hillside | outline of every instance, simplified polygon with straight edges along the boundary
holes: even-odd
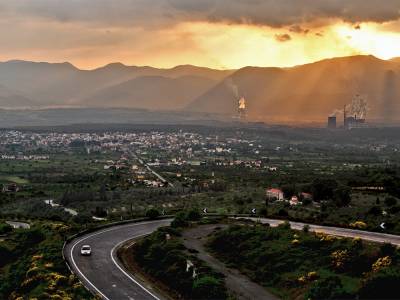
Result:
[[[192,111],[212,112],[236,114],[237,97],[234,90],[237,88],[239,95],[247,98],[248,117],[253,120],[267,120],[291,122],[312,121],[322,121],[336,109],[342,109],[344,105],[350,103],[354,94],[360,94],[367,98],[369,106],[369,114],[370,118],[396,120],[400,112],[400,104],[398,100],[400,79],[400,63],[378,59],[372,56],[355,56],[349,57],[329,59],[314,63],[285,69],[271,68],[259,68],[247,67],[239,70],[218,85],[193,101],[186,109]]]
[[[167,79],[173,79],[181,77],[188,77],[175,83],[175,91],[168,94],[171,105],[166,105],[174,109],[178,108],[173,106],[174,102],[180,103],[180,99],[187,99],[187,88],[183,86],[177,86],[176,83],[180,83],[189,87],[193,87],[193,92],[189,93],[192,98],[199,96],[203,91],[201,87],[211,88],[204,83],[212,84],[222,79],[232,73],[232,71],[223,71],[191,66],[180,66],[170,69],[160,69],[149,67],[126,66],[120,63],[115,63],[93,70],[81,70],[68,63],[40,63],[14,60],[0,63],[0,107],[21,107],[31,106],[36,107],[52,106],[52,107],[73,105],[74,106],[82,106],[86,103],[97,107],[114,99],[113,94],[108,94],[108,99],[101,98],[102,104],[94,103],[87,100],[99,95],[99,91],[112,91],[119,95],[125,93],[131,80],[139,78],[152,76],[156,78],[161,76]],[[153,90],[148,88],[148,95],[134,87],[128,94],[133,94],[139,90],[139,95],[135,98],[144,99],[153,99]],[[122,106],[137,107],[144,107],[142,103],[129,104],[126,100]],[[159,109],[158,105],[150,107],[147,102],[144,106],[152,109]],[[199,94],[194,93],[198,90],[199,86]],[[119,91],[118,86],[124,90]],[[195,82],[190,82],[192,77]],[[204,80],[199,80],[200,76]]]
[[[38,63],[22,61],[11,61],[0,64],[0,108],[20,108],[63,107],[67,106],[82,107],[104,107],[143,108],[153,110],[182,110],[195,112],[222,113],[231,116],[236,115],[238,99],[243,95],[247,101],[247,113],[250,120],[297,123],[325,121],[328,115],[343,108],[357,93],[367,99],[369,107],[368,119],[395,121],[400,118],[400,104],[398,100],[400,93],[400,63],[397,58],[387,61],[371,56],[354,56],[352,57],[335,58],[290,68],[274,68],[246,67],[236,71],[228,70],[216,70],[188,65],[179,66],[169,69],[161,69],[150,67],[127,66],[120,63],[113,63],[94,70],[81,70],[68,63]]]
[[[214,86],[218,82],[211,79],[195,76],[184,76],[176,78],[169,78],[161,76],[143,76],[122,83],[117,85],[99,90],[97,93],[81,102],[81,104],[91,107],[131,107],[148,109],[169,110],[174,110],[183,108],[192,100]]]
[[[0,85],[0,102],[3,107],[8,108],[27,107],[32,106],[32,102],[27,98],[23,96],[18,94],[19,93],[15,91],[2,85]]]

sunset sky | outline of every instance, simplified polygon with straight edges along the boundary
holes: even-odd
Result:
[[[113,62],[121,62],[128,65],[149,65],[159,67],[170,67],[182,64],[191,64],[216,68],[238,68],[249,65],[260,66],[291,66],[333,57],[360,54],[371,54],[383,59],[400,56],[400,0],[171,0],[0,0],[0,61],[19,59],[38,61],[61,62],[68,61],[80,68],[91,69]]]

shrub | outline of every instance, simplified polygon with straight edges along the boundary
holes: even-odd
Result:
[[[378,272],[382,269],[388,267],[392,264],[392,261],[390,257],[389,256],[385,256],[378,259],[372,266],[372,271],[374,272]]]
[[[355,221],[357,222],[350,223],[349,226],[353,228],[360,229],[365,229],[367,228],[367,224],[365,222],[361,221]]]
[[[338,251],[334,251],[331,255],[331,261],[333,268],[340,270],[342,270],[344,269],[346,264],[349,260],[349,255],[347,250],[336,250]]]
[[[2,223],[4,224],[0,224],[0,235],[5,234],[6,234],[12,231],[12,226],[8,225],[10,224]]]
[[[177,213],[174,220],[172,221],[171,226],[175,228],[184,227],[188,226],[188,223],[186,219],[186,215],[185,212],[181,212]]]
[[[397,199],[393,197],[389,197],[391,196],[387,197],[386,197],[384,201],[385,205],[391,207],[396,205],[397,203]]]
[[[159,211],[156,209],[151,209],[146,212],[146,217],[150,219],[155,219],[159,217],[160,215]]]
[[[342,299],[346,296],[344,296],[343,286],[339,277],[336,276],[332,276],[322,280],[318,280],[313,283],[308,291],[305,296],[305,299],[316,300]]]
[[[190,210],[187,214],[186,219],[190,221],[197,221],[201,219],[201,215],[199,211],[195,209]]]
[[[192,293],[193,299],[226,299],[227,295],[225,287],[223,281],[211,276],[204,276],[195,280],[193,284],[193,291]]]
[[[398,299],[400,292],[400,273],[398,269],[391,268],[385,268],[375,273],[371,273],[369,277],[364,281],[359,293],[360,299]]]

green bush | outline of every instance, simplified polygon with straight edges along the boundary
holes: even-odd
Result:
[[[400,291],[400,273],[399,269],[391,268],[385,268],[376,273],[372,273],[364,282],[360,290],[359,294],[361,299],[399,299]]]
[[[6,223],[2,223],[1,225],[0,223],[0,235],[6,234],[12,231],[13,227]]]
[[[192,299],[212,299],[216,300],[221,299],[226,299],[227,297],[226,292],[223,281],[219,279],[215,278],[211,276],[204,276],[196,279],[193,284]]]
[[[197,221],[201,219],[201,215],[199,211],[195,209],[190,210],[187,214],[186,217],[186,219],[189,221]]]
[[[184,212],[178,212],[180,213],[176,214],[175,219],[172,221],[171,226],[175,228],[185,227],[188,226],[187,218],[186,217],[186,213]]]
[[[393,197],[389,196],[390,197],[386,197],[384,201],[385,205],[389,207],[395,206],[397,203],[397,199]]]
[[[146,217],[153,220],[154,219],[158,218],[160,216],[160,212],[156,209],[151,209],[146,212]]]
[[[146,273],[159,280],[175,291],[185,299],[226,299],[226,289],[223,280],[217,279],[218,275],[200,261],[188,255],[185,248],[175,231],[170,228],[162,228],[137,243],[133,253],[136,261]],[[187,260],[194,262],[199,277],[195,279],[191,269],[187,270]],[[170,239],[165,238],[167,234],[170,234]]]
[[[322,280],[318,280],[312,284],[305,296],[304,300],[320,300],[341,299],[346,299],[345,293],[343,290],[343,286],[339,277],[335,276],[332,276]]]

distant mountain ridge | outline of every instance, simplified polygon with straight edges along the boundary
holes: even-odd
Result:
[[[391,120],[400,119],[400,62],[381,60],[372,56],[355,56],[348,57],[328,59],[314,63],[288,68],[264,68],[248,67],[240,69],[188,105],[186,109],[190,111],[200,112],[228,113],[235,116],[237,109],[237,98],[243,96],[247,99],[247,113],[250,120],[266,121],[270,120],[294,123],[312,121],[324,121],[328,115],[350,103],[356,94],[362,95],[369,102],[368,118]],[[239,91],[236,97],[234,90]],[[231,89],[234,84],[235,90]]]
[[[187,81],[180,83],[185,86],[175,86],[175,93],[168,94],[168,98],[172,101],[170,109],[178,109],[173,105],[175,98],[193,100],[188,98],[186,85],[193,87],[190,96],[195,97],[203,93],[205,89],[210,88],[219,81],[233,72],[229,70],[216,70],[188,65],[175,67],[170,69],[161,69],[150,67],[127,66],[120,63],[114,63],[92,70],[81,70],[69,63],[49,63],[14,60],[0,63],[0,107],[15,108],[28,106],[33,107],[81,106],[90,105],[96,107],[106,104],[102,96],[98,104],[93,97],[100,95],[99,91],[105,91],[109,88],[117,92],[113,87],[120,86],[126,90],[127,86],[122,84],[139,78],[152,76],[165,78],[165,80],[188,76],[193,78],[193,82]],[[126,107],[135,107],[136,103],[141,107],[151,109],[159,109],[158,105],[151,105],[150,102],[139,103],[130,97],[136,93],[143,94],[142,87],[134,86],[125,99],[119,98],[115,105]],[[156,85],[162,82],[154,82],[153,88],[148,90],[152,99],[162,102],[168,101],[161,92],[163,89]],[[114,97],[108,93],[110,97],[106,106],[110,106],[114,101]],[[184,96],[180,94],[180,90],[185,90]],[[7,96],[1,97],[5,92],[7,88]],[[120,97],[124,91],[119,91]],[[158,89],[160,93],[156,98]],[[147,95],[143,95],[144,100]]]
[[[81,70],[69,63],[39,63],[16,60],[0,63],[0,108],[79,107],[105,107],[136,108],[154,110],[172,110],[225,114],[232,117],[237,114],[237,106],[239,98],[245,96],[246,100],[248,120],[286,122],[323,121],[330,114],[341,109],[350,102],[354,94],[362,94],[367,100],[369,105],[368,118],[389,120],[400,119],[400,59],[382,60],[372,56],[355,56],[327,59],[313,63],[289,68],[247,67],[236,70],[216,70],[208,68],[184,65],[168,69],[162,69],[146,66],[140,67],[114,63],[92,70]]]

